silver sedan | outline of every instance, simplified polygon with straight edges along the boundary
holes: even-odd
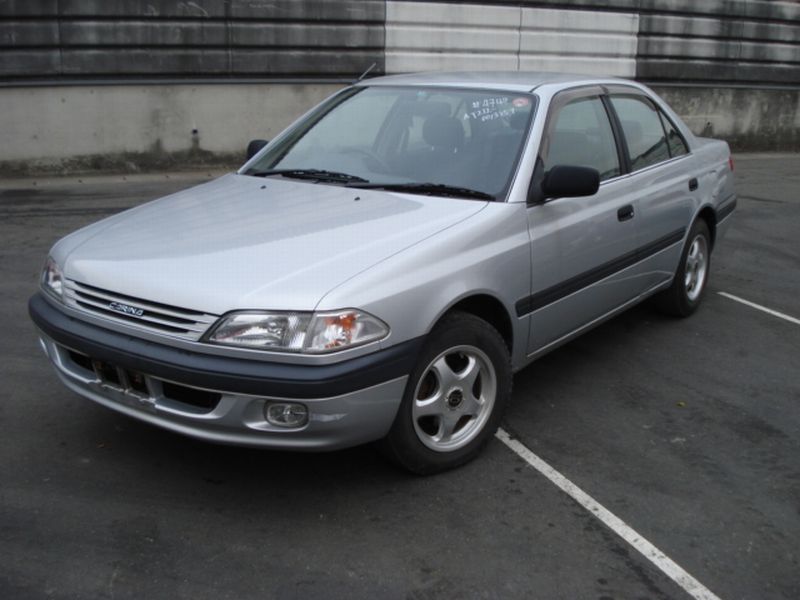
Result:
[[[55,244],[42,272],[41,290],[28,303],[44,349],[66,387],[105,406],[162,427],[210,441],[278,448],[334,449],[377,440],[388,457],[414,472],[429,473],[455,467],[475,457],[495,432],[510,396],[512,374],[538,357],[646,298],[673,315],[688,316],[700,305],[709,275],[711,252],[727,226],[736,203],[730,153],[726,143],[694,136],[662,99],[637,82],[546,73],[437,73],[371,79],[343,89],[303,116],[271,142],[251,141],[248,161],[237,173],[135,208],[79,230]]]

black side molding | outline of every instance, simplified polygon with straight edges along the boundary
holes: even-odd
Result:
[[[590,270],[575,276],[556,285],[519,300],[515,305],[517,316],[521,317],[561,299],[655,254],[682,240],[687,228],[681,228],[656,240]]]
[[[737,205],[737,200],[734,196],[734,199],[720,208],[716,211],[717,217],[718,222],[723,220],[731,214],[735,209]]]
[[[327,365],[305,365],[278,363],[193,352],[160,344],[107,329],[70,317],[52,305],[38,293],[29,299],[29,315],[39,329],[56,342],[91,357],[103,360],[125,368],[183,384],[228,392],[302,399],[324,398],[353,392],[406,375],[411,372],[425,337],[416,338],[367,355]]]

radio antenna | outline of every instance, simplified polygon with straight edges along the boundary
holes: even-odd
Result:
[[[356,81],[360,81],[364,79],[377,65],[377,63],[373,62],[361,75]]]

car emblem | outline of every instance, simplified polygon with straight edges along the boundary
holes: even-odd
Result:
[[[142,317],[144,313],[143,309],[132,306],[114,301],[108,304],[108,308],[115,311],[132,316],[137,317],[137,318]]]

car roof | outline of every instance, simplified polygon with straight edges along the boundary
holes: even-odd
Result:
[[[559,84],[564,87],[569,87],[573,84],[606,83],[622,83],[628,81],[611,77],[600,78],[572,73],[519,71],[465,71],[461,72],[430,72],[385,76],[362,80],[355,84],[363,86],[393,86],[397,85],[447,87],[463,87],[528,92],[540,86],[550,84]]]

